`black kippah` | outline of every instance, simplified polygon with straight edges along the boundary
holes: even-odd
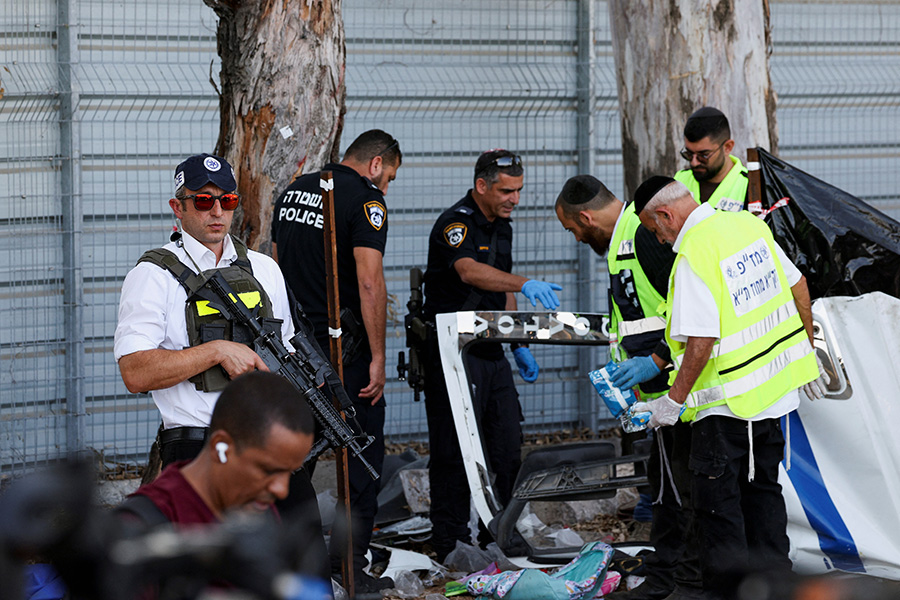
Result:
[[[634,194],[634,210],[636,215],[639,215],[652,198],[664,187],[677,180],[666,176],[655,175],[644,181],[637,189]]]
[[[724,113],[715,107],[708,107],[703,107],[694,112],[688,119],[688,123],[689,122],[696,119],[717,118],[721,118],[725,117]]]
[[[589,202],[605,189],[602,183],[597,179],[590,175],[576,175],[567,180],[562,189],[557,200],[569,205],[580,205]]]

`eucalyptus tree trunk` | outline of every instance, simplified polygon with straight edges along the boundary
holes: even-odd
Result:
[[[250,247],[269,253],[271,248],[271,224],[274,201],[295,176],[320,169],[326,162],[336,159],[345,108],[345,43],[340,0],[204,0],[218,15],[218,52],[221,58],[220,131],[216,151],[233,165],[243,203],[235,217],[232,233],[244,239]]]
[[[746,162],[746,148],[760,146],[777,153],[776,98],[771,86],[768,62],[770,51],[768,0],[608,0],[613,39],[621,120],[626,195],[628,199],[643,180],[654,174],[671,174],[687,165],[678,155],[683,143],[683,129],[688,116],[701,106],[713,106],[723,111],[729,120],[735,145],[734,154]]]

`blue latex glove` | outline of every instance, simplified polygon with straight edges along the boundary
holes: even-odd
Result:
[[[559,307],[560,302],[554,290],[562,290],[562,286],[552,283],[536,280],[528,280],[523,285],[521,291],[531,302],[535,308],[538,299],[547,310],[554,310]]]
[[[610,376],[610,381],[617,387],[623,390],[629,389],[641,383],[651,380],[660,373],[660,369],[649,355],[645,357],[637,357],[626,360],[618,364],[618,368]]]
[[[539,372],[539,366],[528,348],[520,347],[512,351],[521,377],[528,383],[532,383],[537,380]]]

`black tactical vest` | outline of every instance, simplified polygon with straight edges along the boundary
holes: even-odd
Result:
[[[220,272],[231,287],[255,316],[263,316],[264,329],[280,335],[282,321],[274,318],[272,304],[266,292],[253,275],[252,267],[247,255],[247,246],[232,235],[233,241],[238,257],[230,266],[196,273],[178,259],[174,253],[163,248],[152,249],[144,253],[137,263],[149,262],[169,271],[187,292],[185,312],[188,335],[191,347],[215,340],[228,340],[252,346],[253,337],[248,327],[233,323],[211,305],[222,301],[206,284],[206,277],[214,270]],[[208,392],[218,391],[224,388],[230,380],[224,369],[218,364],[211,368],[188,379],[200,390]]]

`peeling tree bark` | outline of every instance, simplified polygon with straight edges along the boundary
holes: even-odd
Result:
[[[232,232],[246,241],[250,247],[268,253],[271,249],[270,231],[274,201],[295,175],[318,170],[327,162],[336,159],[345,109],[345,43],[340,0],[204,0],[218,15],[218,52],[221,58],[220,131],[216,151],[234,166],[242,201],[234,220]],[[281,132],[288,126],[293,133],[287,137]]]
[[[623,159],[625,170],[625,192],[628,199],[643,180],[654,174],[672,174],[686,165],[677,154],[682,147],[684,122],[693,111],[703,106],[715,106],[727,115],[736,144],[733,153],[745,161],[747,147],[761,146],[777,153],[776,100],[769,73],[768,60],[771,48],[768,26],[769,9],[767,0],[609,0],[622,129]]]

